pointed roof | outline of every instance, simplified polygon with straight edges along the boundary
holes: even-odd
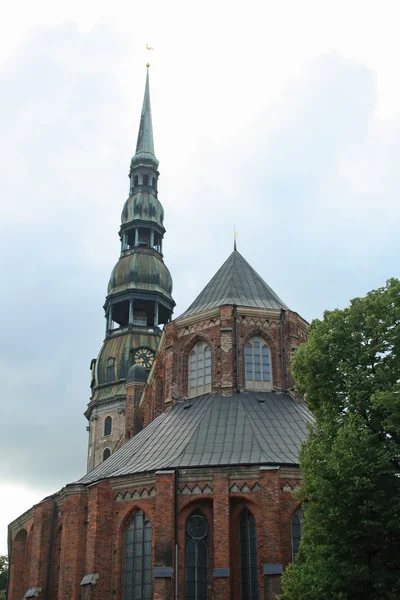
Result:
[[[169,411],[163,413],[106,460],[81,479],[79,483],[90,484],[101,479],[157,470],[175,468],[210,467],[233,465],[298,465],[300,449],[308,434],[308,423],[312,423],[313,419],[304,402],[297,402],[285,394],[258,392],[240,392],[227,397],[212,393],[178,403]]]
[[[258,308],[283,309],[288,308],[277,295],[251,266],[238,251],[235,249],[218,271],[186,311],[180,317],[193,315],[208,309],[216,308],[222,305],[234,305]]]
[[[153,133],[151,107],[149,85],[149,70],[147,69],[146,83],[140,123],[137,142],[135,157],[147,158],[151,158],[155,159]]]

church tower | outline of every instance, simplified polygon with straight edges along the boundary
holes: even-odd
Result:
[[[175,303],[172,297],[172,278],[163,261],[162,247],[165,230],[163,222],[164,210],[158,198],[158,161],[155,155],[154,147],[148,71],[135,155],[131,160],[129,173],[130,191],[122,210],[120,231],[121,249],[120,257],[112,271],[104,307],[106,319],[105,340],[97,358],[91,361],[92,378],[91,382],[92,396],[85,414],[89,422],[88,471],[92,470],[125,442],[126,381],[128,370],[133,364],[139,364],[148,372],[152,365],[161,334],[160,326],[170,322]]]

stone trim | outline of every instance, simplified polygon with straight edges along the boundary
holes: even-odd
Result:
[[[186,496],[192,495],[211,494],[213,493],[213,490],[211,486],[207,484],[201,489],[199,485],[196,484],[192,489],[187,485],[186,485],[181,489],[179,491],[179,495]]]
[[[140,499],[153,498],[156,496],[156,490],[153,486],[149,489],[144,488],[140,491],[137,489],[132,492],[126,491],[123,495],[120,491],[114,499],[116,502],[136,500]]]
[[[242,484],[240,488],[236,483],[232,484],[229,489],[230,493],[242,493],[257,492],[261,491],[260,484],[256,483],[251,487],[246,483]]]

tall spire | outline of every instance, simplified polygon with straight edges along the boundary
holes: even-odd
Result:
[[[147,67],[147,71],[145,91],[142,109],[141,117],[136,149],[136,155],[141,154],[151,155],[155,156],[154,151],[152,120],[151,109],[149,85],[149,67]]]

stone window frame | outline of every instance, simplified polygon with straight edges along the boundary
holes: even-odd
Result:
[[[274,379],[274,366],[273,353],[271,349],[273,345],[270,339],[262,332],[254,332],[249,337],[245,339],[242,348],[242,360],[244,384],[245,389],[249,391],[266,391],[264,392],[272,391]],[[246,378],[246,348],[248,345],[252,345],[252,341],[256,338],[260,338],[260,348],[261,368],[262,366],[262,350],[265,345],[268,351],[269,365],[269,380],[264,380],[262,379],[259,381]]]

